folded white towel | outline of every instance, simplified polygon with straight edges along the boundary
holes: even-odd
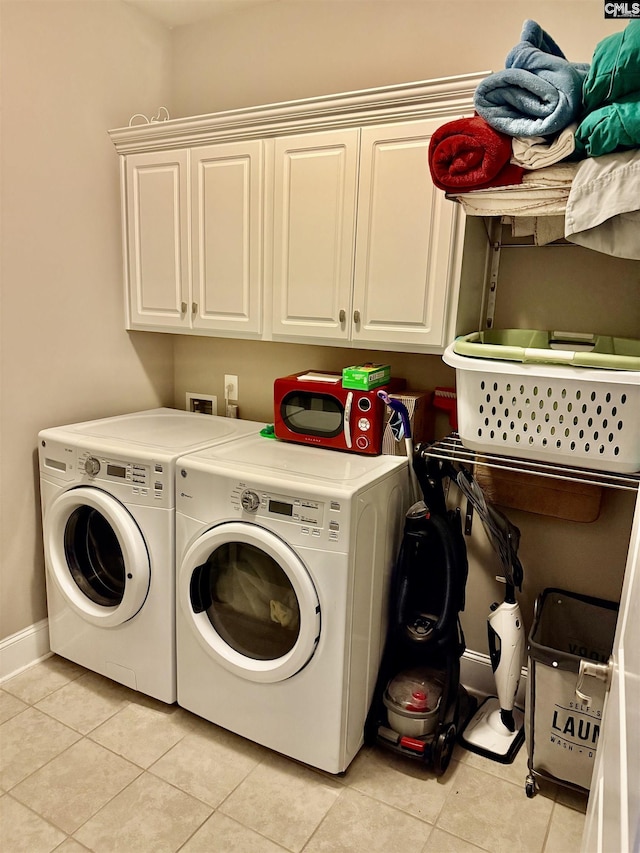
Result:
[[[580,165],[580,162],[568,162],[566,163],[560,163],[536,170],[524,173],[521,187],[526,188],[557,187],[563,187],[569,189]]]
[[[549,216],[538,216],[514,217],[511,221],[511,228],[513,237],[529,236],[533,236],[534,245],[539,246],[543,246],[563,238],[565,226],[564,223],[564,217],[559,215],[553,215]]]
[[[518,165],[528,170],[534,170],[546,167],[563,160],[575,151],[575,131],[578,123],[571,123],[555,137],[551,139],[541,136],[527,137],[517,136],[512,138],[512,155],[510,160],[512,164]]]

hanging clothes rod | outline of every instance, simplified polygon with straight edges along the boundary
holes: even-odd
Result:
[[[498,246],[502,249],[519,248],[534,248],[538,249],[553,248],[578,248],[578,245],[570,242],[552,242],[544,244],[526,243],[519,243],[501,242],[494,247]]]
[[[418,445],[417,451],[421,455],[454,463],[456,462],[468,465],[481,464],[487,467],[530,474],[572,482],[584,483],[625,490],[637,491],[640,487],[640,473],[623,474],[615,472],[576,468],[548,462],[531,461],[517,457],[511,457],[470,450],[465,448],[456,432],[431,444]]]

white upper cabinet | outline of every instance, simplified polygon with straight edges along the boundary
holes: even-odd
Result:
[[[259,337],[262,331],[262,283],[263,143],[258,140],[186,149],[135,154],[126,157],[126,203],[128,294],[128,327],[181,332],[202,332],[238,337]]]
[[[299,338],[331,338],[338,342],[349,341],[355,226],[359,131],[354,129],[293,136],[275,139],[273,234],[273,335]]]
[[[188,305],[190,290],[189,254],[188,249],[189,231],[188,150],[138,154],[126,158],[126,197],[128,301],[128,328],[146,327],[181,328],[189,324]]]
[[[435,129],[449,120],[473,113],[473,93],[487,72],[135,126],[109,131],[122,163],[127,328],[420,352],[441,352],[459,330],[461,312],[470,312],[470,300],[461,296],[461,261],[465,227],[460,208],[432,186],[428,162],[429,141]]]
[[[305,135],[275,139],[273,286],[273,337],[280,339],[322,339],[329,343],[393,350],[440,351],[456,333],[450,328],[448,306],[456,300],[459,273],[458,246],[463,237],[463,220],[457,207],[432,185],[428,161],[429,138],[442,122],[441,118]]]
[[[262,282],[263,144],[259,140],[242,143],[219,144],[191,150],[191,190],[192,212],[191,242],[192,266],[192,323],[194,329],[203,329],[241,336],[247,334],[260,335],[262,328]]]
[[[431,135],[443,122],[433,119],[363,129],[361,138],[357,233],[355,256],[352,339],[355,345],[389,348],[400,343],[418,351],[424,347],[441,347],[449,341],[448,304],[455,299],[457,287],[456,245],[462,238],[463,225],[458,208],[433,186],[428,165],[428,151]]]

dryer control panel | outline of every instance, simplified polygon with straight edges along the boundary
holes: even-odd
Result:
[[[324,502],[299,496],[265,491],[246,482],[238,482],[231,492],[230,498],[234,509],[249,517],[264,519],[276,519],[282,521],[288,521],[299,526],[300,534],[315,537],[325,536],[331,541],[339,541],[341,521],[341,505],[339,501]]]

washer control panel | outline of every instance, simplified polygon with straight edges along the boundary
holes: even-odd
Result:
[[[152,480],[151,471],[151,466],[102,456],[98,454],[94,455],[88,451],[79,455],[78,461],[80,469],[93,478],[114,482],[121,482],[149,488]]]
[[[169,466],[161,462],[138,462],[112,457],[88,451],[81,451],[78,458],[78,466],[90,479],[114,484],[118,483],[131,488],[130,494],[134,497],[146,498],[151,497],[154,503],[164,500],[171,490],[168,482],[169,472]]]
[[[100,485],[122,500],[132,500],[139,505],[170,506],[173,500],[172,467],[167,461],[141,457],[137,459],[108,456],[95,447],[90,449],[78,447],[56,439],[42,438],[39,448],[41,474],[50,474],[60,480],[87,485]]]

